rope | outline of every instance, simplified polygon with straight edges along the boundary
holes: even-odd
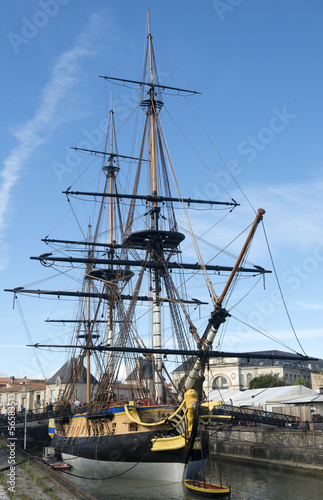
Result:
[[[28,337],[29,341],[31,345],[35,345],[29,330],[24,316],[17,296],[15,296],[16,301],[17,305],[23,324]],[[36,349],[33,347],[32,349],[36,360],[42,374],[44,381],[46,378],[46,376],[43,368],[37,353]]]
[[[263,229],[266,242],[270,258],[274,273],[277,284],[286,313],[293,332],[299,346],[305,355],[307,355],[301,344],[294,327],[285,301],[280,283],[278,277],[274,263],[271,251],[267,237],[263,221],[262,220]]]

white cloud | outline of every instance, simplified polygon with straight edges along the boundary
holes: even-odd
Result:
[[[253,185],[245,191],[248,198],[256,210],[260,207],[266,210],[263,220],[270,247],[273,252],[273,259],[294,256],[295,259],[300,259],[304,256],[312,255],[314,249],[323,238],[323,230],[321,218],[323,206],[323,182],[321,177],[307,182],[302,182],[296,177],[294,182],[284,183],[270,183]],[[252,223],[254,216],[249,206],[238,192],[233,192],[233,198],[241,202],[241,206],[237,207],[228,217],[206,234],[205,239],[213,242],[220,247],[229,243],[245,228]],[[268,254],[261,227],[258,227],[248,260],[260,265],[267,265],[264,260]],[[215,211],[210,213],[205,212],[193,212],[192,225],[197,234],[203,234],[207,227],[212,226],[220,215]],[[248,232],[234,242],[227,250],[238,255]],[[208,255],[215,255],[216,251],[208,250]]]
[[[307,251],[316,243],[318,238],[323,236],[321,216],[323,206],[322,202],[323,196],[323,183],[322,178],[318,178],[313,181],[303,182],[297,179],[293,182],[282,184],[275,184],[259,186],[250,193],[248,193],[250,199],[255,200],[260,200],[267,213],[264,218],[264,222],[276,244],[280,246],[286,245],[290,246],[297,245],[298,250]]]
[[[50,137],[60,124],[68,119],[68,113],[61,110],[66,109],[65,103],[81,74],[80,62],[83,58],[92,54],[87,46],[91,31],[96,29],[97,23],[96,15],[94,16],[86,30],[77,40],[74,46],[59,56],[51,71],[50,79],[43,89],[40,98],[40,103],[31,119],[17,127],[13,134],[17,140],[17,144],[10,152],[4,161],[1,176],[2,181],[0,189],[0,235],[1,237],[7,224],[6,217],[10,210],[10,194],[19,177],[21,170],[34,152],[43,144],[49,141]],[[1,247],[2,259],[2,270],[7,264],[6,249]]]
[[[317,303],[301,301],[299,302],[298,302],[294,305],[293,309],[297,310],[314,311],[322,311],[323,309],[323,304],[321,303]]]

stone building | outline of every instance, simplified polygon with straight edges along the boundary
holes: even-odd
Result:
[[[291,401],[287,401],[286,403],[296,407],[305,408],[309,409],[310,418],[307,420],[314,422],[323,422],[323,388],[321,387],[318,393],[301,397],[297,399]]]
[[[83,366],[80,373],[79,373],[76,382],[75,379],[77,358],[70,358],[46,383],[46,402],[54,404],[62,396],[67,385],[68,385],[75,381],[75,385],[72,396],[71,395],[73,401],[77,399],[81,402],[86,402],[87,398],[87,369]],[[98,381],[91,375],[90,376],[91,389]]]
[[[23,378],[25,379],[16,379],[13,376],[8,379],[1,377],[0,380],[0,409],[2,414],[6,407],[14,405],[16,409],[20,409],[22,406],[28,410],[33,409],[39,410],[45,406],[46,398],[46,381],[35,381],[31,379]]]
[[[204,387],[206,391],[230,388],[240,390],[245,390],[249,388],[249,383],[252,379],[261,375],[270,374],[284,379],[286,385],[294,385],[299,377],[303,378],[305,382],[311,385],[312,375],[313,371],[318,371],[323,368],[323,360],[316,362],[296,362],[285,359],[275,360],[259,358],[239,358],[238,356],[234,358],[210,358],[209,367],[205,372],[205,380]],[[184,365],[182,364],[172,372],[172,380],[177,388],[178,383],[185,373]],[[289,355],[287,352],[274,350],[275,351],[261,351],[252,353],[253,355],[258,354],[262,356]],[[191,363],[195,360],[191,359]]]
[[[14,405],[18,410],[22,406],[28,410],[34,410],[39,411],[46,406],[46,402],[54,404],[63,393],[66,387],[71,381],[75,379],[75,370],[77,358],[70,358],[49,380],[37,381],[30,379],[15,379],[15,377],[0,377],[0,410],[2,414],[7,406],[11,406],[14,401]],[[78,377],[72,396],[73,400],[79,399],[80,402],[86,402],[86,393],[87,371],[84,366]],[[92,387],[97,384],[96,379],[91,375],[90,379]]]
[[[311,377],[311,384],[313,389],[316,390],[321,390],[322,387],[323,389],[323,373],[318,373],[312,372]]]

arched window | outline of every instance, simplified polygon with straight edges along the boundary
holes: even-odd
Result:
[[[218,376],[220,377],[217,377],[213,380],[212,387],[213,390],[218,389],[227,389],[228,387],[228,381],[226,377]]]

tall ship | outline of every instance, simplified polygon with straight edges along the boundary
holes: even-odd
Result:
[[[240,253],[230,266],[215,263],[213,258],[206,261],[199,247],[204,238],[195,234],[189,216],[190,209],[203,209],[203,221],[209,221],[204,210],[219,208],[229,213],[239,205],[233,200],[193,199],[182,193],[166,140],[162,120],[165,94],[172,93],[186,96],[196,92],[161,84],[158,78],[152,35],[148,16],[148,32],[142,79],[127,79],[104,76],[105,81],[138,88],[138,112],[142,118],[142,133],[137,133],[133,148],[119,154],[112,95],[105,143],[99,149],[77,148],[77,154],[91,155],[91,162],[84,175],[80,173],[76,183],[65,191],[70,212],[76,218],[78,233],[73,239],[71,226],[63,239],[44,238],[49,251],[31,259],[37,260],[62,280],[70,278],[69,285],[55,289],[26,289],[21,287],[9,290],[17,294],[56,297],[61,301],[68,300],[70,316],[52,320],[70,326],[72,334],[69,342],[45,346],[69,349],[73,365],[69,375],[69,382],[54,406],[51,422],[52,445],[74,468],[99,478],[128,477],[181,481],[197,473],[208,456],[208,406],[203,403],[206,397],[203,386],[206,370],[211,357],[222,357],[228,354],[214,350],[213,343],[219,329],[230,315],[227,301],[240,276],[262,276],[268,271],[246,261],[251,242],[265,212],[259,209],[246,232]],[[86,366],[87,390],[83,402],[76,392],[76,385]],[[172,383],[171,370],[180,365],[184,367],[185,375],[177,386]],[[222,290],[215,291],[213,276],[226,276]],[[82,204],[91,206],[86,216],[76,217],[77,210]],[[180,169],[195,182],[189,165]],[[201,318],[200,310],[209,312]],[[196,299],[194,285],[200,296]]]

